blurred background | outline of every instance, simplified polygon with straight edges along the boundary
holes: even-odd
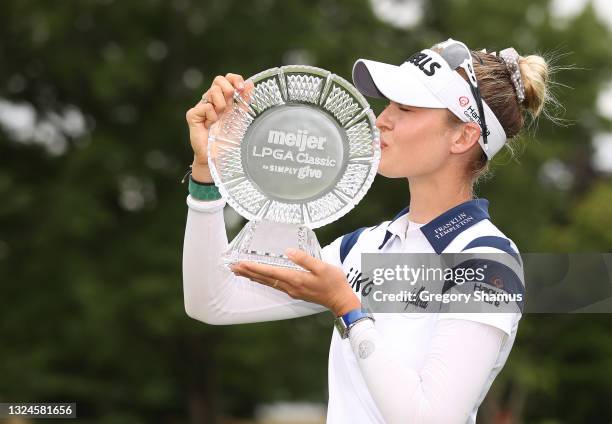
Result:
[[[183,309],[181,266],[187,187],[179,182],[192,160],[184,114],[197,101],[216,75],[232,72],[246,76],[281,64],[302,63],[323,67],[349,79],[353,61],[361,57],[399,64],[416,51],[453,36],[475,49],[499,50],[513,45],[521,54],[547,53],[559,68],[553,87],[564,109],[557,110],[562,126],[542,118],[525,132],[517,159],[500,153],[493,166],[494,177],[478,186],[478,196],[490,199],[492,219],[525,252],[606,252],[612,247],[612,2],[605,0],[479,0],[308,0],[213,0],[65,1],[3,0],[0,7],[0,402],[77,402],[78,422],[95,424],[144,423],[323,423],[327,398],[327,357],[332,328],[331,313],[285,322],[216,327],[189,320]],[[608,315],[533,315],[524,315],[512,354],[480,409],[479,423],[612,423],[612,318]],[[365,199],[343,219],[316,231],[322,245],[349,231],[390,218],[409,202],[406,182],[378,177]],[[228,236],[232,237],[245,222],[227,207]]]

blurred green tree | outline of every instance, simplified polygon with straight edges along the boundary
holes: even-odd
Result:
[[[207,326],[189,319],[184,312],[181,282],[181,248],[186,209],[186,187],[177,184],[191,160],[184,115],[218,73],[237,72],[246,76],[277,65],[303,60],[349,78],[353,60],[362,56],[400,64],[414,51],[451,36],[475,48],[498,50],[513,45],[520,52],[557,52],[558,65],[576,64],[577,70],[557,73],[558,94],[572,125],[559,127],[543,119],[524,137],[525,148],[519,162],[503,157],[495,161],[495,177],[479,185],[478,195],[491,199],[494,221],[525,251],[607,251],[612,241],[611,229],[601,225],[611,213],[609,178],[591,167],[591,140],[596,133],[610,131],[610,122],[595,111],[595,102],[612,69],[612,37],[591,6],[565,23],[551,16],[548,1],[517,0],[513,2],[444,0],[424,4],[423,18],[416,26],[401,29],[378,20],[367,0],[288,1],[184,0],[135,2],[11,0],[0,3],[0,155],[0,274],[3,300],[0,351],[0,401],[77,401],[81,423],[219,422],[223,416],[251,416],[255,405],[275,400],[303,399],[326,402],[326,356],[332,329],[330,314],[293,321],[226,327]],[[527,422],[606,422],[611,420],[612,324],[606,316],[524,316],[512,355],[481,411],[484,423],[509,412]],[[378,178],[368,196],[345,218],[317,232],[323,244],[359,226],[390,218],[409,201],[406,183]],[[557,159],[571,177],[567,185],[545,178],[545,164]]]

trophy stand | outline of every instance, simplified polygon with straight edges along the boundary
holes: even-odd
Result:
[[[250,261],[289,268],[298,267],[282,253],[288,248],[299,248],[315,258],[321,259],[321,249],[315,234],[311,229],[303,225],[279,223],[266,220],[256,220],[248,222],[230,244],[222,259],[227,265],[241,261]]]

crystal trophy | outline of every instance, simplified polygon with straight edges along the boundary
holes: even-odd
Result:
[[[285,248],[298,248],[317,258],[321,258],[320,247],[313,229],[333,222],[351,210],[363,197],[373,182],[380,158],[379,132],[375,126],[375,117],[366,100],[348,81],[326,70],[309,66],[291,65],[267,70],[250,77],[255,86],[248,99],[235,94],[232,107],[227,109],[209,131],[208,157],[212,175],[224,199],[241,215],[250,220],[230,244],[221,260],[227,265],[244,260],[297,269],[301,269],[284,255]]]

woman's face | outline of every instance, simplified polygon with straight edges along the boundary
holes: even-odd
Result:
[[[446,109],[421,108],[402,105],[391,101],[376,120],[376,126],[380,129],[381,145],[381,160],[379,166],[378,173],[389,178],[405,178],[425,176],[434,173],[442,167],[449,158],[452,139],[453,128],[449,122]]]

